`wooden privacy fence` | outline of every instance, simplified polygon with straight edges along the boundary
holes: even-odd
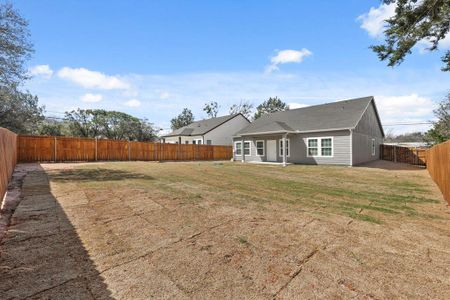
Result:
[[[15,166],[17,162],[17,149],[16,145],[17,135],[6,129],[0,127],[0,205],[8,186],[8,183],[14,170]]]
[[[426,155],[426,149],[416,148],[411,148],[392,145],[386,145],[382,144],[380,147],[380,159],[385,160],[396,162],[425,166],[427,162]]]
[[[17,140],[18,158],[18,162],[32,162],[55,161],[59,162],[72,161],[145,161],[216,160],[228,160],[232,158],[232,146],[182,144],[172,144],[141,142],[135,142],[119,140],[94,139],[90,138],[57,137],[39,136],[28,136],[20,135]]]
[[[445,199],[450,206],[450,141],[448,141],[434,146],[431,149],[427,150],[426,156],[427,166],[428,171],[433,179],[439,187]]]

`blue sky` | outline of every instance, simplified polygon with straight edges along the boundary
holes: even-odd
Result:
[[[449,90],[450,74],[439,71],[441,64],[439,58],[443,52],[431,53],[425,51],[425,43],[420,44],[401,66],[394,69],[386,67],[368,47],[382,40],[383,19],[393,13],[393,7],[380,6],[380,1],[113,1],[12,1],[30,23],[31,36],[36,50],[29,66],[33,78],[25,87],[39,96],[40,102],[46,106],[48,115],[60,116],[63,111],[78,108],[101,108],[123,111],[139,117],[144,117],[167,130],[170,120],[185,107],[191,108],[197,120],[205,116],[201,109],[205,102],[213,100],[221,104],[221,114],[226,114],[231,105],[242,100],[248,100],[256,105],[272,96],[276,96],[296,107],[368,95],[375,95],[383,123],[414,122],[432,119],[432,108]],[[396,133],[426,128],[426,126],[391,127]],[[442,51],[450,47],[450,38],[441,44]]]

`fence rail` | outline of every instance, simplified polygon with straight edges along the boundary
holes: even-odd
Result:
[[[35,162],[54,161],[58,162],[75,161],[154,161],[201,160],[228,160],[232,158],[232,146],[205,145],[152,143],[148,142],[137,142],[118,140],[95,139],[89,138],[58,137],[38,136],[31,136],[19,135],[17,145],[19,162]]]
[[[17,135],[6,129],[0,127],[0,205],[8,187],[8,183],[14,170],[15,166],[17,162],[17,149],[16,145]]]
[[[411,148],[392,145],[386,145],[382,144],[380,147],[380,158],[383,160],[393,161],[395,162],[406,163],[416,165],[426,166],[427,162],[426,153],[427,149],[415,148]]]
[[[427,163],[427,168],[430,175],[439,187],[445,199],[450,206],[450,141],[436,145],[427,151],[426,157]]]

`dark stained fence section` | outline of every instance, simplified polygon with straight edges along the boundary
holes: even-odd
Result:
[[[183,144],[171,144],[101,139],[62,137],[30,136],[18,136],[19,162],[45,162],[54,161],[58,162],[79,161],[180,161],[203,160],[228,160],[232,158],[232,146],[203,145]]]
[[[412,164],[415,165],[426,166],[426,149],[418,148],[412,148],[390,145],[386,145],[382,144],[380,147],[380,155],[382,160],[386,160],[395,162]]]
[[[10,180],[16,164],[17,162],[17,143],[16,145],[17,138],[16,134],[4,128],[0,128],[0,205],[2,201],[7,189],[9,180]]]

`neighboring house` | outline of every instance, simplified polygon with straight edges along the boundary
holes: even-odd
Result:
[[[232,145],[233,135],[244,128],[251,122],[241,114],[235,114],[203,120],[196,121],[184,127],[178,129],[162,137],[162,141],[166,143],[193,144],[224,145]]]
[[[354,99],[312,106],[267,114],[256,120],[234,136],[234,160],[254,162],[280,162],[285,163],[354,165],[379,159],[379,145],[383,143],[384,134],[373,96],[364,98]]]

